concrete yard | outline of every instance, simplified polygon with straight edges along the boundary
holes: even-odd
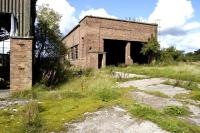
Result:
[[[71,124],[67,124],[68,129],[68,133],[168,133],[168,132],[163,130],[155,124],[149,121],[145,121],[137,119],[132,117],[123,109],[119,107],[114,107],[107,109],[103,109],[99,111],[93,113],[89,113],[85,114],[85,118],[86,117],[84,121],[69,123]]]

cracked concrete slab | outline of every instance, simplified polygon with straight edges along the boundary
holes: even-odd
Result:
[[[138,80],[130,81],[119,84],[119,87],[130,87],[131,86],[139,88],[137,89],[152,85],[155,85],[160,84],[166,81],[166,79],[162,78],[150,78],[152,79],[148,79]]]
[[[188,106],[190,113],[191,111],[191,114],[188,118],[188,120],[192,123],[196,124],[196,125],[200,126],[200,108],[196,106],[192,105],[187,105],[187,108]]]
[[[124,79],[133,78],[149,78],[149,76],[143,75],[134,74],[128,73],[118,72],[114,72],[112,73],[113,77],[118,78],[126,78]]]
[[[162,93],[171,97],[172,97],[178,94],[188,94],[192,91],[179,87],[175,87],[171,85],[167,85],[163,84],[161,84],[167,80],[168,79],[160,78],[150,78],[152,79],[147,79],[132,81],[130,81],[119,84],[119,87],[129,87],[131,86],[136,87],[140,90],[149,91],[158,91]]]
[[[159,84],[157,85],[152,85],[141,88],[139,88],[139,89],[147,91],[158,91],[162,93],[171,97],[173,97],[178,94],[188,94],[192,91],[188,90],[184,89],[185,88],[170,86],[172,85]]]
[[[189,104],[185,104],[181,102],[176,100],[177,99],[165,98],[164,98],[148,94],[147,94],[144,92],[133,91],[129,93],[133,96],[133,99],[140,103],[145,104],[157,109],[161,110],[166,107],[169,106],[184,106],[188,107],[190,114],[189,116],[180,117],[183,119],[191,123],[192,124],[196,124],[194,125],[200,126],[200,108],[196,106]]]
[[[133,91],[129,93],[132,95],[133,99],[134,99],[140,103],[149,105],[150,106],[154,108],[161,109],[162,109],[167,106],[183,106],[183,104],[182,103],[177,101],[176,99],[172,99],[160,97],[148,94],[144,93],[146,92]]]
[[[67,124],[68,129],[68,133],[168,133],[168,132],[163,130],[155,124],[149,121],[147,121],[139,120],[130,116],[126,111],[119,107],[111,107],[113,108],[105,109],[93,113],[89,113],[84,117],[86,117],[84,121]]]

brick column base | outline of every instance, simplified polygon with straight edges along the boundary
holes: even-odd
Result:
[[[125,63],[126,65],[130,65],[133,64],[133,61],[131,57],[131,43],[129,42],[127,42],[125,50]]]
[[[31,89],[32,85],[32,38],[11,38],[11,42],[10,47],[11,50],[10,55],[10,86],[11,92],[22,91],[22,90]]]

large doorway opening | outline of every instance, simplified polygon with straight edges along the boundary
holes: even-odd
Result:
[[[14,21],[12,21],[13,15],[9,13],[0,13],[0,91],[3,90],[9,89],[10,87],[10,37],[14,31],[12,30],[14,29],[12,25],[12,22],[14,25]]]
[[[135,42],[131,42],[131,57],[133,61],[133,63],[135,63],[142,64],[147,63],[147,57],[141,53],[141,52],[143,45],[146,45],[142,42],[138,42],[134,41]]]
[[[106,65],[112,65],[117,66],[121,64],[125,64],[125,50],[127,42],[126,41],[116,40],[111,40],[105,39],[104,42],[104,52],[106,52]]]

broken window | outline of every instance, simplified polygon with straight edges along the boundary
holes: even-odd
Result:
[[[78,59],[78,45],[76,45],[70,48],[72,49],[70,50],[71,54],[71,59],[74,60]]]

